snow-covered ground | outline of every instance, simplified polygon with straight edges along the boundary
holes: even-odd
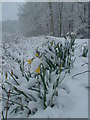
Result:
[[[87,43],[88,45],[88,40],[86,39],[76,39],[75,43],[76,47],[74,54],[74,55],[76,58],[75,63],[74,61],[74,66],[71,70],[70,74],[67,74],[64,81],[68,86],[69,88],[69,94],[66,93],[63,89],[58,91],[58,95],[56,99],[55,100],[55,105],[53,108],[49,107],[48,106],[45,110],[41,109],[40,109],[33,115],[28,116],[28,117],[33,118],[33,117],[36,118],[88,118],[88,72],[79,75],[72,78],[75,74],[83,72],[88,70],[88,65],[86,64],[88,61],[88,57],[83,57],[79,56],[82,54],[82,47],[83,43]],[[35,52],[38,46],[39,47],[40,47],[45,43],[49,41],[55,40],[56,41],[64,41],[64,38],[55,37],[51,36],[43,36],[26,38],[21,36],[12,35],[8,34],[10,35],[4,35],[3,38],[3,72],[4,72],[8,69],[10,69],[17,66],[15,61],[17,61],[14,59],[18,58],[21,60],[23,60],[23,56],[26,61],[34,56],[35,56]],[[12,116],[17,118],[21,117],[25,117],[27,116],[16,114],[18,115]],[[13,57],[13,59],[9,57],[9,55]],[[3,81],[5,78],[5,76],[3,76]],[[83,65],[84,63],[86,65]],[[8,117],[10,117],[9,115]]]

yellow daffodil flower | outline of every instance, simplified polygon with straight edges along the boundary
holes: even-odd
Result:
[[[37,53],[34,55],[37,57],[39,57],[39,54]]]
[[[40,73],[40,65],[35,71],[36,73]]]
[[[30,59],[26,61],[29,63],[27,64],[31,64],[32,60]]]

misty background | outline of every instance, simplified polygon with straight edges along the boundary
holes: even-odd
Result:
[[[17,33],[27,37],[34,36],[45,35],[62,36],[62,34],[66,34],[68,32],[74,32],[80,38],[87,38],[88,36],[88,2],[53,2],[44,2],[28,2],[24,3],[18,2],[3,2],[2,5],[2,32],[5,33]]]

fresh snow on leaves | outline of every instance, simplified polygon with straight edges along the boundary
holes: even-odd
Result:
[[[2,64],[3,70],[3,83],[4,83],[7,90],[7,91],[11,88],[4,82],[8,82],[18,90],[24,92],[18,96],[22,98],[22,103],[23,105],[28,107],[28,108],[32,109],[33,113],[29,114],[28,113],[28,109],[25,107],[22,111],[16,112],[17,113],[13,112],[13,108],[17,108],[19,106],[16,104],[13,105],[9,108],[8,113],[8,118],[27,118],[25,117],[32,118],[88,118],[88,72],[72,77],[76,74],[86,71],[88,71],[88,64],[84,64],[88,62],[88,57],[82,57],[84,46],[88,45],[88,40],[86,39],[76,39],[75,42],[75,50],[73,54],[75,58],[74,64],[69,73],[66,74],[64,79],[63,81],[58,88],[58,95],[54,97],[54,105],[53,107],[47,106],[47,108],[43,110],[41,99],[38,98],[38,94],[34,91],[28,88],[30,88],[36,84],[37,84],[37,82],[35,78],[29,78],[29,81],[23,77],[21,76],[30,69],[30,72],[34,72],[39,66],[42,60],[40,62],[40,59],[35,56],[36,51],[37,49],[41,51],[42,54],[46,49],[45,44],[48,44],[48,42],[52,42],[53,40],[57,43],[61,42],[63,43],[65,42],[65,38],[56,37],[50,36],[45,36],[31,37],[27,38],[14,34],[3,35],[3,42],[2,40],[3,46],[3,55],[2,60],[3,60]],[[6,81],[6,75],[5,77],[6,72],[11,72],[12,69],[14,75],[19,78],[17,82],[12,78],[10,74],[8,74],[7,79]],[[24,61],[25,68],[24,69],[23,74],[19,69],[19,62],[21,62]],[[24,95],[23,93],[26,93],[27,97],[31,94],[30,99],[32,99],[32,101],[28,102],[28,98],[26,103]],[[49,93],[47,96],[48,100],[52,95],[52,89],[48,89]],[[2,108],[3,106],[4,116],[5,114],[5,110],[4,106],[6,105],[6,101],[4,99]],[[53,82],[57,75],[56,75],[52,72],[52,76]],[[32,62],[32,64],[28,64],[28,60],[34,58]],[[38,101],[33,100],[33,96]],[[20,100],[17,102],[21,104]],[[41,92],[43,92],[43,89],[41,89]],[[45,65],[48,63],[44,63]],[[35,108],[36,106],[37,110]]]

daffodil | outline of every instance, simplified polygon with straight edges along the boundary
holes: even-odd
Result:
[[[30,59],[26,61],[29,63],[27,64],[31,64],[32,60]]]
[[[31,73],[34,72],[35,72],[35,71],[39,66],[41,62],[40,57],[39,59],[38,57],[34,59],[31,65],[30,69]]]
[[[40,73],[40,65],[35,71],[36,73]]]
[[[34,55],[37,57],[39,57],[39,54],[37,53]]]

